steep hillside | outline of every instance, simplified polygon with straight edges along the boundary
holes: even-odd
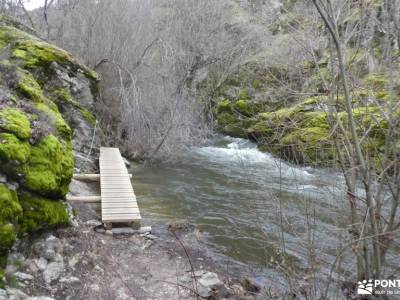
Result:
[[[17,237],[37,231],[69,224],[69,215],[66,205],[62,200],[67,192],[74,168],[74,150],[77,155],[90,145],[92,130],[96,121],[95,116],[91,113],[96,96],[98,79],[96,74],[78,62],[68,53],[47,43],[36,36],[32,30],[5,16],[0,16],[0,236],[1,266],[4,266],[6,253]],[[81,166],[82,160],[76,161]]]

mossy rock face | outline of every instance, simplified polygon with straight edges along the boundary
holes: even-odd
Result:
[[[10,108],[7,108],[0,110],[0,129],[1,129],[14,134],[17,137],[21,139],[28,139],[32,136],[31,131],[30,122],[26,115],[18,109]]]
[[[44,95],[42,89],[32,74],[24,70],[19,68],[18,71],[19,79],[17,87],[20,92],[21,93],[26,97],[30,99],[35,102],[40,102],[38,103],[44,102]]]
[[[60,202],[41,197],[38,197],[29,193],[23,192],[18,194],[20,204],[23,210],[23,217],[19,221],[19,229],[21,233],[26,233],[49,229],[69,225],[69,215],[67,211],[65,203]]]
[[[0,253],[6,251],[12,244],[16,237],[17,231],[15,227],[18,221],[22,216],[22,209],[18,199],[16,191],[9,189],[5,184],[0,184]]]
[[[59,201],[67,194],[74,167],[73,144],[80,148],[87,143],[71,139],[80,135],[90,139],[88,132],[82,133],[82,128],[92,128],[97,118],[91,112],[96,96],[90,92],[97,90],[98,78],[97,74],[81,64],[69,53],[40,39],[33,30],[8,17],[0,14],[0,49],[3,49],[0,64],[0,155],[0,176],[6,178],[6,184],[0,183],[0,259],[5,260],[4,256],[16,238],[25,234],[69,224],[69,218],[65,203]],[[80,126],[75,133],[72,125]],[[5,266],[0,263],[0,282],[1,280],[1,270]],[[75,117],[76,123],[71,123],[71,116]]]
[[[287,160],[297,163],[303,164],[331,166],[336,163],[337,156],[332,134],[332,118],[336,117],[326,111],[331,100],[325,96],[316,96],[307,98],[289,107],[272,111],[262,112],[262,106],[257,106],[256,110],[248,110],[251,100],[224,100],[218,103],[216,114],[218,129],[222,133],[236,137],[249,138],[257,142],[261,150],[271,152]],[[353,101],[354,108],[352,112],[357,125],[357,131],[360,135],[368,131],[368,135],[363,140],[362,149],[371,156],[373,161],[384,148],[384,137],[389,124],[382,112],[377,106],[360,106],[362,102],[356,98]],[[346,128],[348,121],[347,112],[339,111],[338,116]],[[343,96],[340,95],[333,100],[339,102],[339,107],[343,107]],[[343,140],[343,136],[338,135],[339,142]],[[383,85],[379,80],[381,89]]]
[[[70,143],[65,144],[51,134],[42,139],[37,145],[31,145],[27,142],[22,141],[13,135],[6,133],[0,134],[0,158],[2,159],[4,168],[0,167],[1,171],[20,181],[20,184],[27,189],[36,192],[41,195],[55,197],[64,197],[68,190],[68,186],[72,177],[74,160]]]
[[[95,125],[96,121],[96,117],[89,110],[85,108],[76,101],[68,90],[64,88],[57,88],[52,91],[52,92],[55,102],[59,106],[61,107],[66,106],[71,106],[75,109],[79,111],[83,118],[93,126]]]
[[[244,115],[249,117],[254,115],[257,113],[261,112],[263,108],[262,104],[255,102],[256,101],[244,100],[243,99],[235,102],[234,107],[235,110],[240,113]]]
[[[8,133],[0,133],[0,158],[3,162],[8,162],[15,165],[25,164],[29,160],[31,149],[31,147],[29,143],[25,141],[22,141],[12,134]],[[2,168],[0,165],[0,171]]]
[[[78,64],[74,60],[70,54],[60,49],[43,42],[32,39],[27,39],[20,41],[16,42],[12,52],[12,57],[21,59],[23,61],[23,65],[28,68],[32,68],[43,67],[47,68],[51,63],[56,62],[61,65],[68,64]]]
[[[54,127],[57,134],[67,142],[71,142],[72,131],[70,127],[66,122],[58,110],[57,106],[52,102],[48,100],[47,105],[42,103],[37,104],[36,107],[39,113],[44,114],[42,115],[47,116],[48,120],[50,123],[51,127]]]
[[[218,131],[236,137],[246,137],[255,141],[261,149],[269,151],[283,158],[297,163],[330,166],[337,164],[337,157],[333,134],[334,120],[336,116],[329,112],[336,111],[345,128],[348,128],[348,118],[345,109],[345,103],[343,94],[329,96],[329,84],[333,79],[331,73],[331,59],[328,54],[321,52],[316,61],[305,61],[296,66],[284,66],[274,65],[262,68],[256,63],[247,63],[229,76],[221,86],[216,101],[214,112]],[[352,86],[351,96],[352,112],[357,125],[357,131],[362,137],[367,131],[368,133],[362,140],[362,148],[372,161],[379,159],[384,148],[384,137],[389,126],[385,115],[390,103],[396,104],[400,98],[400,76],[395,71],[390,77],[388,73],[368,73],[366,62],[371,58],[368,53],[354,49],[346,49],[347,65],[350,73],[361,74]],[[299,91],[299,95],[287,93],[289,89]],[[287,91],[282,89],[282,81],[289,85]],[[345,137],[335,134],[340,144]],[[262,99],[269,97],[268,101]]]
[[[42,195],[56,197],[64,197],[68,191],[68,187],[72,176],[74,161],[70,144],[63,144],[54,135],[49,135],[44,138],[36,145],[31,147],[31,154],[28,162],[17,169],[23,176],[22,184],[28,189]]]
[[[22,217],[22,213],[23,211],[18,199],[16,191],[10,189],[4,184],[0,184],[0,283],[2,283],[2,279],[4,275],[4,270],[6,266],[6,259],[9,248],[12,246],[17,237],[18,232],[19,228],[18,226],[18,222]]]

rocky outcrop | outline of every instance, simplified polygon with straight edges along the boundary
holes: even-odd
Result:
[[[329,166],[334,164],[337,160],[333,134],[336,115],[347,128],[347,114],[344,107],[343,94],[333,98],[328,97],[324,82],[329,80],[329,66],[327,57],[322,57],[317,63],[305,62],[289,70],[287,66],[275,66],[265,67],[263,72],[261,66],[254,63],[248,63],[228,77],[216,93],[213,112],[215,117],[218,131],[231,136],[237,137],[248,138],[256,142],[261,150],[271,152],[280,157],[296,163]],[[376,73],[363,72],[364,66],[361,60],[355,60],[352,56],[353,61],[348,63],[350,67],[357,68],[357,74],[365,74],[358,78],[352,78],[352,95],[353,113],[360,136],[366,135],[362,141],[363,151],[369,155],[373,163],[379,163],[382,150],[385,146],[385,139],[388,122],[384,115],[390,99],[390,90],[394,99],[400,98],[400,82],[397,74],[390,79],[389,74],[384,72]],[[400,111],[398,107],[394,111],[394,117],[400,116]],[[292,91],[291,95],[283,90],[288,89]],[[339,143],[344,136],[337,136]],[[290,87],[285,82],[291,83]],[[400,150],[400,139],[398,143]],[[294,91],[299,91],[297,95]]]
[[[97,120],[93,114],[97,91],[98,78],[95,73],[77,61],[67,52],[47,43],[35,35],[31,29],[3,15],[0,18],[0,240],[1,264],[4,268],[5,254],[18,236],[41,230],[69,224],[69,215],[64,202],[58,201],[66,195],[75,165],[74,153],[88,153],[87,149],[92,143],[93,129]],[[76,161],[80,166],[83,161]]]

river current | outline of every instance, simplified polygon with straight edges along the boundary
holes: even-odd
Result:
[[[303,270],[315,269],[318,274],[326,276],[341,244],[345,241],[347,230],[345,224],[348,212],[343,176],[331,170],[296,166],[259,151],[255,144],[243,139],[224,137],[220,137],[207,146],[195,148],[182,157],[180,162],[172,165],[151,167],[134,166],[134,185],[143,214],[155,220],[166,221],[186,219],[195,224],[203,233],[205,243],[216,252],[222,254],[248,266],[266,270],[274,269],[279,264]],[[351,254],[341,263],[343,273],[354,270]]]

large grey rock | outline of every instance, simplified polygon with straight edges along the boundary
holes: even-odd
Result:
[[[80,152],[76,151],[74,152],[75,162],[75,169],[80,172],[88,171],[92,171],[97,169],[98,168],[94,158],[93,156],[87,157],[87,153],[86,155]],[[88,134],[90,134],[90,127],[88,130]],[[84,128],[83,125],[82,128]]]
[[[55,300],[54,298],[45,296],[38,296],[34,297],[29,297],[25,300]]]
[[[21,281],[30,281],[34,279],[35,278],[31,275],[26,273],[21,272],[17,272],[13,274],[15,278]]]
[[[0,289],[0,300],[7,300],[8,298],[6,290],[2,289]]]
[[[40,258],[35,260],[36,265],[40,271],[44,271],[46,269],[48,262],[45,258],[41,257]]]
[[[18,289],[12,288],[8,288],[7,290],[8,300],[24,300],[28,298],[28,294],[27,296],[25,293]]]
[[[45,243],[42,241],[38,241],[34,243],[32,247],[34,253],[39,257],[41,257],[43,254],[44,249],[45,251]]]
[[[56,253],[54,249],[48,248],[49,249],[45,249],[42,255],[45,259],[50,261],[54,261],[56,256]]]
[[[223,282],[219,279],[217,274],[212,272],[195,271],[195,277],[199,277],[197,278],[198,288],[198,293],[204,298],[210,297],[209,296],[211,291],[214,289],[221,288],[219,287],[223,286]]]
[[[85,222],[85,225],[92,226],[98,226],[102,225],[102,222],[98,220],[92,219],[93,220],[89,220]]]
[[[64,277],[60,279],[60,283],[65,283],[70,284],[79,282],[81,280],[77,277],[71,276],[69,277]]]
[[[52,249],[57,252],[59,252],[62,248],[62,244],[60,240],[56,237],[52,235],[51,235],[47,237],[45,242],[46,246],[48,249]]]
[[[214,287],[218,286],[223,285],[223,282],[219,279],[217,274],[212,272],[207,272],[203,274],[202,274],[200,278],[198,279],[198,283],[199,283],[205,287],[213,288]]]
[[[64,271],[64,264],[61,260],[61,262],[53,262],[49,263],[43,273],[43,277],[46,283],[49,284],[53,281],[58,279],[62,274]]]

